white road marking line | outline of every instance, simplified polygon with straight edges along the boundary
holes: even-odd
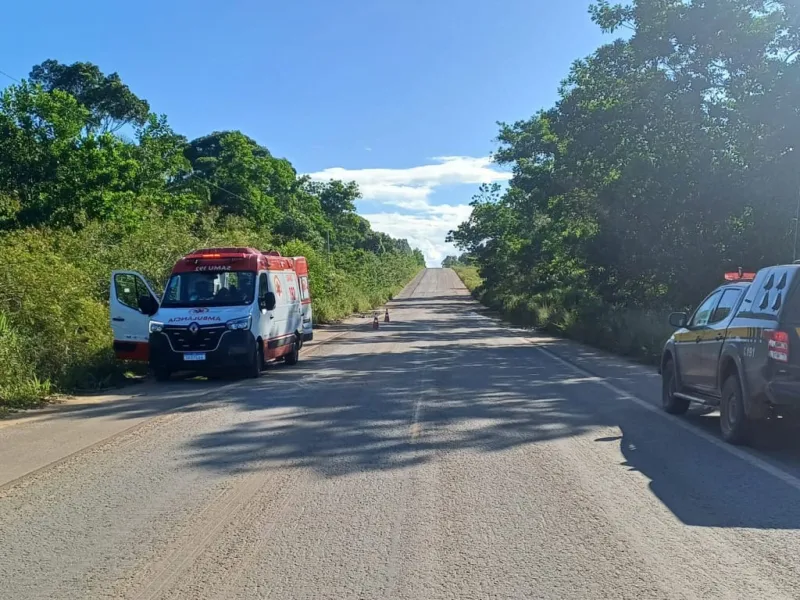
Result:
[[[527,344],[532,345],[535,349],[586,377],[614,392],[622,399],[630,401],[712,444],[718,448],[745,461],[752,466],[775,477],[800,492],[800,478],[799,478],[740,448],[727,443],[700,429],[677,416],[666,413],[653,404],[626,391],[609,382],[606,378],[601,377],[567,360],[538,344],[536,340],[525,337],[518,337]],[[508,327],[503,321],[487,316],[473,313],[480,320],[487,320],[515,333],[526,333],[518,328]]]
[[[579,366],[538,345],[535,341],[524,338],[519,338],[531,345],[537,350],[560,363],[585,376],[593,378],[596,383],[617,394],[622,399],[630,401],[712,444],[722,450],[775,477],[800,492],[800,479],[781,469],[735,446],[729,444],[677,417],[664,412],[649,402],[621,389],[604,378],[598,377]]]
[[[421,408],[422,401],[421,398],[416,401],[413,417],[412,419],[411,432],[411,438],[416,439],[419,435],[421,430],[421,426],[419,422],[419,419]]]

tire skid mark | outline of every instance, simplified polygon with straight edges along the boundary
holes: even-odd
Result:
[[[246,572],[259,554],[260,549],[271,539],[271,535],[291,506],[301,486],[299,481],[306,476],[301,468],[282,469],[269,483],[269,487],[254,495],[233,518],[227,520],[224,526],[216,530],[214,539],[195,554],[192,561],[177,572],[168,585],[161,586],[157,594],[144,597],[151,599],[191,598],[197,600],[201,598],[223,598],[226,591]],[[142,596],[133,596],[138,600]]]
[[[243,477],[229,489],[223,492],[191,519],[191,523],[185,528],[179,539],[162,559],[158,561],[152,569],[155,573],[146,578],[139,590],[132,597],[138,600],[153,600],[169,589],[193,565],[195,560],[208,548],[219,540],[218,534],[244,510],[266,485],[279,478],[274,470],[270,469]],[[245,527],[249,524],[246,518],[237,522],[238,527]]]
[[[237,574],[236,579],[240,579],[246,573],[248,568],[253,564],[263,548],[265,544],[260,542],[254,554],[248,555],[247,562]],[[335,507],[340,506],[341,501],[347,491],[342,485],[328,502],[328,506]],[[231,584],[225,587],[225,592],[230,592],[227,598],[235,599],[238,598],[250,598],[256,596],[244,594],[244,588],[237,590],[233,590]],[[316,550],[324,545],[330,536],[330,528],[322,531],[320,535],[316,536],[313,548]],[[305,514],[307,507],[299,505],[299,514],[295,520],[292,530],[296,529],[296,525],[300,522],[300,518]],[[264,596],[263,591],[258,597],[262,600],[266,600],[272,596],[273,589],[271,587]],[[306,551],[310,551],[312,547],[310,545]]]
[[[294,489],[288,491],[284,500],[275,508],[272,516],[253,530],[257,537],[256,541],[251,545],[245,556],[234,569],[229,570],[225,575],[227,581],[221,589],[213,594],[209,593],[207,597],[231,599],[256,597],[255,594],[249,594],[245,593],[246,584],[236,588],[240,581],[249,574],[253,573],[252,567],[261,556],[264,548],[272,538],[272,533],[287,513],[290,505],[296,499],[303,488],[296,484],[296,478],[293,482]],[[405,506],[407,502],[398,502],[399,508],[393,521],[392,548],[389,559],[390,580],[394,586],[399,567],[397,561],[401,547],[402,523],[406,517]],[[347,490],[342,486],[329,502],[330,506],[338,506],[341,499]],[[322,535],[316,538],[315,547],[320,547],[324,544],[329,534],[329,530]],[[271,588],[266,591],[260,590],[257,596],[263,600],[271,598],[273,590]],[[404,481],[401,492],[405,495],[410,493],[409,485],[406,481],[410,476],[404,475]],[[300,519],[296,519],[291,527],[295,528]],[[424,387],[419,393],[424,394]],[[304,509],[300,506],[301,515]]]
[[[284,494],[283,498],[270,498],[277,501],[277,505],[270,511],[262,505],[267,504],[271,502],[259,502],[257,513],[252,520],[257,522],[255,527],[247,527],[246,531],[253,540],[247,540],[243,546],[247,549],[234,568],[230,569],[224,569],[225,579],[222,589],[212,596],[216,598],[228,598],[237,596],[235,587],[241,579],[250,569],[260,555],[262,549],[272,538],[272,534],[279,524],[283,524],[283,517],[287,514],[290,507],[296,506],[296,499],[301,488],[300,481],[306,477],[299,467],[295,471],[283,486]],[[267,515],[265,521],[258,518]]]

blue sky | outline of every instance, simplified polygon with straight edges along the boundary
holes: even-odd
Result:
[[[393,0],[300,0],[296,2],[236,1],[229,3],[177,0],[142,0],[135,2],[29,0],[4,6],[0,40],[0,70],[18,78],[26,77],[32,65],[52,57],[62,62],[91,61],[107,72],[117,71],[134,92],[148,100],[155,112],[167,114],[173,128],[191,138],[220,129],[240,129],[274,152],[289,159],[299,171],[323,178],[333,176],[360,181],[365,197],[358,209],[378,229],[411,240],[434,266],[453,249],[444,244],[443,237],[470,213],[466,205],[480,182],[505,178],[486,158],[495,149],[496,122],[523,119],[554,103],[558,86],[574,60],[589,54],[606,40],[588,17],[588,0]]]

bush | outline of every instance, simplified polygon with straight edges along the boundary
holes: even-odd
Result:
[[[30,378],[28,373],[32,358],[27,355],[29,347],[23,344],[18,333],[12,328],[9,317],[4,313],[0,313],[0,398],[4,399],[6,404],[13,407],[20,407],[34,404],[51,393],[48,382],[42,382],[37,378]]]
[[[465,285],[485,304],[498,311],[514,325],[535,328],[566,337],[650,364],[657,364],[660,359],[663,344],[673,332],[667,321],[669,310],[648,310],[605,305],[597,298],[580,290],[554,289],[547,293],[528,296],[496,289],[483,291],[480,275],[475,267],[453,266]]]
[[[36,395],[40,398],[50,392],[51,382],[58,382],[60,387],[72,389],[95,385],[101,371],[105,371],[105,379],[113,373],[115,368],[112,360],[108,310],[104,304],[91,297],[89,291],[93,284],[84,272],[47,248],[47,243],[40,240],[36,232],[23,232],[0,237],[0,250],[5,258],[0,265],[0,312],[3,316],[2,330],[4,359],[0,365],[0,388],[4,402],[15,405],[30,403]]]

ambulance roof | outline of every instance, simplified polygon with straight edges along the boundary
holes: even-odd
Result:
[[[232,271],[251,271],[268,270],[272,271],[289,270],[294,270],[294,259],[281,256],[279,252],[275,251],[264,252],[250,247],[224,247],[220,248],[206,248],[195,250],[178,260],[172,272],[177,273],[199,271],[217,272]]]

